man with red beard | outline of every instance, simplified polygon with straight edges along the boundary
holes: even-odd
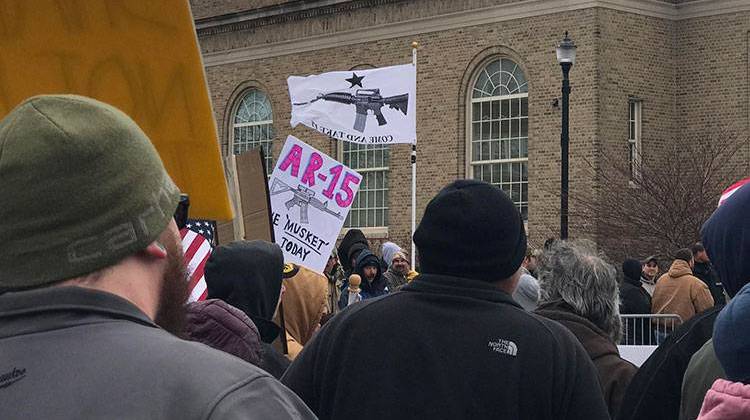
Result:
[[[130,118],[112,106],[78,95],[39,96],[26,100],[0,122],[0,234],[0,417],[4,419],[51,418],[179,418],[184,419],[245,418],[313,418],[311,412],[294,394],[263,371],[239,359],[200,344],[184,341],[171,334],[182,330],[187,284],[178,230],[172,218],[180,194],[146,135]]]

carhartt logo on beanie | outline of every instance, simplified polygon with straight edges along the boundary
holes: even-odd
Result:
[[[151,142],[135,122],[116,108],[92,99],[71,95],[46,95],[29,98],[0,121],[0,195],[3,199],[0,210],[0,289],[10,289],[34,287],[87,274],[112,265],[125,257],[143,249],[162,233],[173,216],[180,194],[169,176]]]
[[[458,180],[445,187],[428,204],[423,217],[414,235],[414,241],[419,253],[422,272],[455,276],[490,281],[502,280],[511,276],[518,270],[525,256],[527,245],[525,230],[521,216],[514,204],[501,189],[495,186],[481,181],[471,180]]]

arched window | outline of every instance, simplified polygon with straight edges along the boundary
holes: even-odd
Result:
[[[504,190],[518,207],[525,221],[528,216],[528,85],[523,71],[518,64],[508,58],[499,58],[491,61],[479,72],[471,91],[470,130],[470,153],[469,176],[497,185]]]
[[[267,95],[257,89],[250,89],[241,98],[235,112],[233,126],[233,145],[232,150],[234,154],[239,154],[250,149],[262,147],[264,154],[267,172],[270,174],[273,170],[272,153],[271,149],[273,137],[273,119],[271,105]]]

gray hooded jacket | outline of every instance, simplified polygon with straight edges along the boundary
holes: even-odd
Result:
[[[75,287],[53,287],[0,295],[0,418],[5,419],[245,419],[298,419],[315,417],[299,398],[269,375],[242,360],[200,344],[182,340],[162,330],[130,302],[108,293]]]

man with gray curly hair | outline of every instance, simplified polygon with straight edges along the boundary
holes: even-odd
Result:
[[[622,335],[619,308],[619,290],[615,268],[606,262],[596,252],[591,243],[558,241],[545,251],[541,259],[538,270],[538,278],[540,285],[540,305],[536,313],[560,323],[571,331],[583,345],[597,369],[603,393],[611,416],[615,417],[627,387],[637,370],[635,366],[621,358],[616,345]]]

